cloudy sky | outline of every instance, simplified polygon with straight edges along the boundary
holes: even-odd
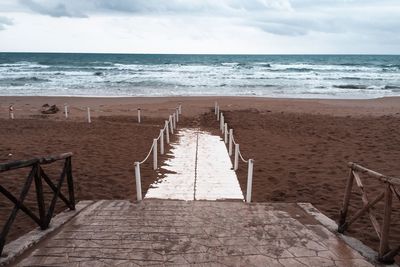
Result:
[[[0,51],[71,52],[159,53],[233,53],[252,54],[345,53],[400,54],[400,0],[394,0],[0,0]]]

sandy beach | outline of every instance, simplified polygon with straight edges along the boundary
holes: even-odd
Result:
[[[1,96],[0,104],[0,162],[2,162],[73,151],[73,169],[78,199],[135,199],[135,188],[132,162],[142,159],[147,153],[153,138],[157,136],[164,121],[178,103],[182,102],[183,116],[180,127],[200,127],[206,130],[217,129],[217,124],[211,111],[216,100],[225,114],[226,120],[233,129],[244,156],[254,158],[255,164],[253,202],[310,202],[332,219],[337,220],[348,175],[347,161],[353,161],[384,174],[399,177],[400,168],[397,162],[400,155],[400,97],[360,100],[281,99],[247,97],[192,97],[100,98],[78,97],[7,97]],[[350,233],[376,249],[378,240],[367,217],[364,218],[352,227]],[[27,174],[27,170],[23,176],[7,172],[1,174],[1,181],[14,192],[18,191]],[[11,240],[28,231],[35,225],[20,213],[9,238]],[[40,115],[41,105],[46,104],[56,104],[62,111],[64,103],[68,104],[70,113],[67,121],[61,111],[53,115]],[[364,179],[371,199],[383,189],[383,185],[371,179]],[[393,214],[392,241],[400,238],[400,214],[398,208]],[[142,168],[144,192],[154,180],[155,176],[149,165]],[[0,200],[1,211],[0,218],[2,224],[10,209],[9,203],[1,195]],[[239,176],[241,187],[245,191],[246,167],[241,165]],[[142,109],[144,117],[142,125],[136,122],[137,107]],[[86,122],[86,106],[92,109],[93,124]],[[14,103],[15,120],[8,120],[8,107]],[[361,207],[359,194],[354,194],[352,207]],[[26,203],[33,207],[34,191]],[[56,174],[56,166],[48,170]]]

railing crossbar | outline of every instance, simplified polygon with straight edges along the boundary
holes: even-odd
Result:
[[[46,183],[51,189],[55,194],[57,192],[57,188],[51,180],[43,170],[40,166],[40,172],[41,176]],[[60,197],[60,198],[68,207],[73,208],[72,203],[61,193],[63,192],[59,192],[58,196]]]
[[[54,213],[56,203],[58,198],[62,199],[64,203],[68,206],[70,210],[75,210],[75,200],[73,187],[73,183],[71,161],[72,152],[59,155],[33,159],[22,161],[18,161],[2,164],[2,171],[11,170],[22,168],[31,167],[31,168],[24,184],[18,198],[16,197],[1,185],[0,186],[0,193],[3,195],[14,204],[14,206],[0,234],[0,256],[2,252],[6,241],[6,238],[16,217],[18,211],[21,210],[37,224],[39,225],[42,230],[47,229]],[[49,164],[57,160],[60,160],[65,159],[62,171],[56,187],[54,184],[44,171],[41,165]],[[28,207],[24,205],[24,201],[31,187],[34,180],[39,216],[32,212]],[[45,181],[54,193],[47,211],[45,209],[43,188],[42,179]],[[67,178],[69,198],[68,200],[61,192],[61,188],[65,179]]]

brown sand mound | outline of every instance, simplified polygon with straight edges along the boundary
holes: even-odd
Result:
[[[398,162],[400,155],[400,119],[391,116],[371,117],[337,117],[326,115],[316,115],[293,113],[271,112],[260,112],[256,110],[245,111],[225,112],[225,119],[234,130],[235,139],[240,143],[240,147],[244,156],[255,159],[253,191],[253,200],[257,202],[310,202],[331,218],[337,221],[344,193],[345,184],[350,170],[346,167],[348,161],[353,161],[383,174],[400,177],[400,166]],[[378,239],[367,216],[365,216],[350,228],[351,233],[369,245],[377,249]],[[394,199],[395,206],[392,219],[391,240],[398,244],[400,239],[400,203]],[[384,189],[383,184],[371,178],[363,178],[370,199],[372,200],[376,194]],[[239,173],[241,186],[244,192],[246,188],[247,171],[246,167],[242,162]],[[213,114],[206,114],[201,120],[204,126],[218,127]],[[352,209],[361,207],[360,195],[355,188],[351,204]],[[382,214],[383,206],[378,204],[376,214]]]

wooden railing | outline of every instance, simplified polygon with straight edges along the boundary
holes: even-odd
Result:
[[[4,164],[0,164],[0,173],[23,168],[31,168],[20,193],[18,197],[15,196],[0,184],[0,193],[3,195],[14,204],[14,206],[0,234],[0,256],[1,256],[6,240],[7,236],[19,210],[23,211],[27,215],[43,230],[48,228],[54,213],[56,203],[58,198],[62,200],[70,210],[75,210],[75,201],[71,161],[72,153],[65,153],[60,155],[40,158],[35,158],[30,160],[16,161]],[[49,164],[60,160],[64,160],[63,168],[59,177],[55,185],[48,175],[43,170],[42,165]],[[24,201],[29,192],[33,180],[35,184],[36,198],[39,216],[37,215],[30,209],[24,205]],[[43,190],[43,179],[50,188],[53,193],[50,203],[46,211],[46,208]],[[68,198],[61,193],[61,188],[66,177],[68,190]]]
[[[340,215],[338,231],[341,233],[345,232],[353,223],[363,215],[367,213],[380,241],[378,253],[378,260],[385,263],[391,263],[394,261],[394,257],[400,252],[400,245],[390,248],[389,245],[389,239],[391,219],[392,205],[393,195],[395,195],[400,202],[400,194],[396,186],[400,186],[400,179],[386,176],[351,162],[348,165],[350,169],[350,174],[346,186],[343,206],[340,212]],[[369,200],[360,176],[360,173],[379,180],[384,183],[384,191],[377,195],[373,200]],[[347,215],[354,181],[361,192],[361,196],[363,205],[351,218],[347,219]],[[380,225],[372,210],[373,207],[384,198],[384,205],[382,225]]]

